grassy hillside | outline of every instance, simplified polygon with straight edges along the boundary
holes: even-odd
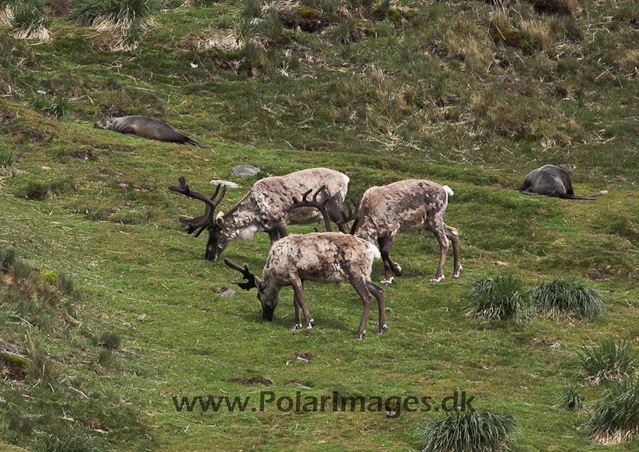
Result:
[[[222,450],[413,450],[421,448],[420,428],[440,413],[294,413],[269,407],[263,412],[176,412],[172,396],[258,397],[261,389],[295,398],[296,392],[317,396],[430,396],[439,401],[457,389],[475,397],[474,409],[510,414],[519,422],[512,450],[636,450],[638,440],[605,447],[588,439],[588,415],[605,388],[576,376],[580,346],[614,335],[636,346],[639,335],[637,303],[639,268],[638,132],[639,115],[639,9],[634,2],[566,0],[567,12],[538,12],[527,2],[352,2],[304,0],[301,4],[274,2],[269,9],[250,1],[170,1],[154,12],[149,28],[131,41],[73,20],[66,1],[51,1],[50,42],[19,40],[9,27],[0,27],[0,254],[3,260],[0,288],[0,341],[13,344],[35,364],[25,370],[0,360],[0,447],[35,450],[202,450],[213,445]],[[210,179],[225,179],[241,185],[228,191],[220,209],[227,211],[260,178],[321,165],[349,174],[351,196],[369,187],[407,178],[425,178],[454,188],[445,221],[459,230],[464,270],[461,279],[429,284],[438,260],[438,245],[432,234],[400,233],[392,252],[405,274],[386,290],[388,331],[354,342],[362,305],[351,286],[308,284],[304,295],[317,324],[312,330],[292,332],[292,290],[284,289],[274,323],[262,321],[254,292],[220,296],[238,277],[230,268],[204,260],[205,239],[196,240],[179,229],[179,215],[199,215],[203,207],[167,190],[183,174],[194,189],[212,193]],[[558,277],[574,278],[595,289],[608,300],[605,315],[591,321],[539,316],[523,324],[468,316],[472,283],[485,275],[514,275],[529,288]],[[96,118],[136,114],[162,119],[212,150],[133,138],[92,128]],[[609,190],[595,203],[522,196],[517,190],[526,172],[549,162],[570,169],[577,195]],[[263,233],[250,242],[233,241],[224,255],[257,270],[263,266],[270,246]],[[564,389],[575,386],[586,402],[585,412],[566,411],[559,405]],[[261,167],[260,177],[238,178],[229,170],[241,162]],[[242,385],[228,380],[268,377],[274,385]],[[383,266],[375,263],[373,280],[382,279]],[[369,333],[376,328],[376,312],[369,317]],[[313,226],[293,226],[293,232],[310,232]],[[451,249],[445,275],[453,271]]]

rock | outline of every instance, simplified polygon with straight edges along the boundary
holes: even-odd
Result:
[[[14,354],[14,355],[18,355],[19,354],[19,350],[14,346],[8,343],[7,343],[0,341],[0,350],[4,352]]]
[[[233,167],[231,171],[233,175],[240,176],[256,176],[259,172],[260,174],[260,168],[250,165],[240,165]]]
[[[213,291],[215,294],[222,297],[227,297],[232,296],[236,294],[235,290],[225,287],[223,287]]]
[[[237,188],[240,186],[239,185],[233,182],[222,180],[212,180],[211,179],[210,184],[227,186],[227,187],[232,188]]]

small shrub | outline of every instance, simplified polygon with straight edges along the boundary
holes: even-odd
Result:
[[[264,25],[266,32],[267,37],[272,40],[277,40],[281,38],[283,33],[283,26],[278,13],[274,8],[268,11],[264,20]]]
[[[626,375],[631,375],[639,366],[639,354],[633,344],[622,340],[618,338],[608,338],[601,340],[599,344],[592,347],[582,346],[582,350],[578,352],[581,361],[580,365],[584,377],[596,384],[603,380],[619,379]]]
[[[29,364],[27,370],[27,377],[35,381],[40,381],[46,384],[50,384],[56,380],[57,372],[51,361],[47,357],[45,352],[41,349],[39,343],[30,337],[28,337],[26,345],[26,354],[29,359]]]
[[[566,388],[562,395],[561,402],[561,407],[567,410],[572,411],[581,411],[584,405],[580,395],[579,395],[574,387],[569,387],[571,388]]]
[[[245,0],[244,5],[243,13],[244,17],[251,19],[254,18],[260,18],[262,14],[262,4],[261,0]]]
[[[563,314],[574,315],[584,320],[595,318],[601,316],[605,309],[605,300],[596,291],[585,286],[581,282],[563,279],[558,279],[551,281],[542,283],[533,291],[532,296],[533,301],[540,311],[555,315]]]
[[[11,168],[15,163],[15,155],[13,152],[9,151],[0,151],[0,168]]]
[[[111,350],[116,350],[120,348],[121,342],[121,337],[117,333],[113,332],[106,332],[101,335],[99,341],[100,345],[106,349]]]
[[[52,99],[46,95],[38,94],[30,105],[34,109],[49,114],[60,120],[64,119],[69,114],[69,105],[65,96],[58,96],[54,99]]]
[[[98,357],[98,361],[102,366],[106,368],[113,367],[114,361],[112,350],[108,349],[105,349],[100,352]]]
[[[58,289],[59,290],[66,295],[71,295],[74,290],[74,285],[72,280],[66,275],[63,273],[58,276],[55,284]]]
[[[530,299],[521,281],[511,276],[499,276],[496,278],[483,278],[475,282],[471,296],[475,302],[475,306],[470,311],[475,315],[495,320],[508,320],[521,321],[531,317]]]
[[[605,444],[612,444],[633,440],[639,433],[639,378],[627,376],[618,382],[613,382],[596,403],[593,414],[589,421],[589,433],[594,441]]]
[[[474,412],[452,412],[445,417],[431,420],[422,431],[422,452],[483,452],[507,450],[506,443],[512,440],[513,434],[516,427],[516,421],[512,416],[486,412],[482,413]]]

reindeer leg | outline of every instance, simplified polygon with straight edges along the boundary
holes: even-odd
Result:
[[[444,281],[445,277],[444,278],[443,272],[446,256],[447,251],[449,246],[444,227],[443,219],[439,215],[435,220],[432,230],[438,241],[440,246],[440,259],[438,267],[436,274],[434,278],[429,280],[432,283],[436,283]]]
[[[447,237],[449,238],[453,245],[454,259],[454,270],[452,276],[454,278],[458,278],[463,270],[463,267],[461,266],[460,247],[457,229],[449,226],[448,225],[444,225],[445,232]]]
[[[363,304],[363,312],[362,317],[356,338],[357,340],[361,340],[366,333],[365,329],[372,301],[371,298],[371,294],[368,289],[366,281],[361,277],[353,278],[350,282],[362,300]]]
[[[304,300],[303,289],[303,285],[301,280],[298,279],[293,281],[292,285],[294,292],[294,296],[298,305],[302,310],[304,314],[305,318],[305,325],[304,325],[306,329],[311,329],[314,324],[314,320],[311,316],[305,304]]]
[[[378,334],[380,334],[387,329],[385,318],[385,299],[383,290],[378,286],[371,282],[367,282],[367,287],[370,293],[377,299],[379,311],[379,325]]]
[[[394,231],[391,235],[378,239],[383,262],[384,262],[385,274],[384,279],[380,282],[385,285],[389,285],[393,283],[394,279],[391,272],[398,277],[402,275],[402,270],[400,265],[395,262],[393,262],[390,256],[390,249],[396,237],[397,231]]]
[[[300,305],[298,301],[298,297],[297,294],[294,288],[294,296],[293,300],[295,312],[294,324],[292,328],[290,329],[295,330],[303,328],[301,322],[300,317]]]

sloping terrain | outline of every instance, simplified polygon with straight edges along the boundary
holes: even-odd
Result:
[[[259,397],[262,390],[295,399],[296,391],[315,396],[430,396],[439,401],[457,389],[475,397],[474,408],[513,414],[520,424],[513,450],[635,450],[637,441],[604,447],[587,439],[587,414],[564,411],[558,402],[564,388],[577,384],[589,408],[603,390],[574,378],[579,347],[613,335],[635,343],[639,336],[637,304],[639,268],[638,131],[639,125],[639,12],[633,2],[573,1],[563,10],[534,9],[531,2],[451,2],[345,3],[337,1],[275,2],[268,8],[233,0],[222,2],[166,2],[134,50],[118,50],[118,36],[76,23],[64,11],[50,22],[50,42],[17,40],[6,26],[0,29],[0,253],[16,253],[0,284],[0,339],[53,371],[0,366],[0,446],[52,450],[79,450],[200,450],[216,445],[219,449],[412,450],[420,448],[420,426],[438,413],[279,412],[272,403],[265,411],[226,412],[176,411],[173,396]],[[228,191],[220,210],[227,211],[259,178],[321,165],[342,171],[352,179],[348,191],[355,196],[371,186],[409,178],[424,178],[453,187],[445,222],[459,229],[464,270],[460,280],[452,280],[452,249],[447,262],[445,283],[429,285],[440,251],[432,234],[401,233],[392,249],[405,274],[386,290],[388,332],[354,341],[362,304],[350,285],[306,284],[306,302],[317,323],[312,330],[292,332],[292,291],[285,289],[273,323],[262,321],[255,292],[222,296],[238,275],[225,266],[204,260],[205,238],[197,240],[180,230],[178,216],[202,214],[202,206],[167,190],[182,174],[194,189],[212,193],[210,179],[230,180],[241,186]],[[601,293],[609,302],[603,317],[590,321],[538,317],[525,324],[468,317],[470,287],[480,276],[508,274],[521,278],[528,287],[559,277],[576,278]],[[92,127],[100,117],[135,114],[162,119],[210,149],[143,140]],[[570,169],[577,195],[609,190],[594,203],[520,195],[517,189],[527,172],[547,162]],[[251,241],[232,241],[224,255],[255,270],[263,267],[270,245],[263,233]],[[244,162],[262,168],[258,177],[233,177],[231,167]],[[268,377],[274,384],[243,385],[229,380]],[[372,277],[379,282],[384,268],[377,261]],[[314,226],[294,226],[293,232],[310,232]],[[372,333],[378,318],[374,312],[368,321]]]

